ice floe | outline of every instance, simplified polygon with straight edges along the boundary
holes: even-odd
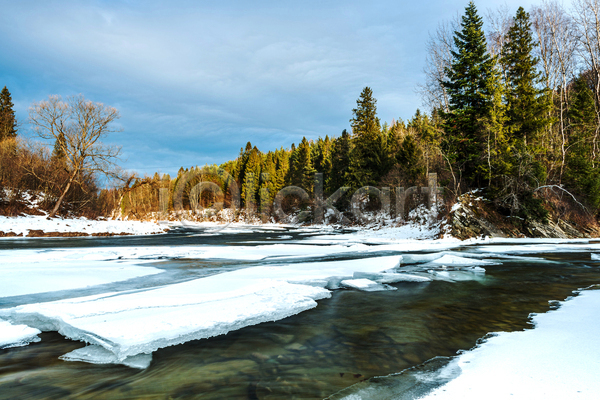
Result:
[[[41,333],[39,329],[32,328],[26,325],[14,325],[4,320],[0,320],[0,349],[24,346],[34,342],[38,342],[41,340],[37,335]]]
[[[373,273],[397,268],[401,259],[400,255],[352,260],[260,266],[241,269],[190,281],[146,290],[139,290],[121,293],[109,293],[42,303],[28,304],[0,310],[0,316],[14,323],[22,323],[42,331],[55,330],[68,338],[99,346],[111,353],[109,357],[94,348],[79,351],[64,357],[70,360],[92,361],[101,359],[108,363],[125,363],[128,357],[151,353],[159,348],[223,334],[247,326],[281,319],[315,307],[316,301],[330,296],[330,289],[340,288],[343,280],[353,280],[355,271]],[[380,287],[382,283],[372,282]]]
[[[397,290],[397,288],[387,285],[383,284],[364,278],[357,279],[346,279],[341,281],[340,285],[344,287],[356,289],[364,291],[378,291],[393,290]]]
[[[134,278],[161,273],[163,270],[152,267],[137,266],[130,262],[114,262],[82,260],[38,260],[34,257],[31,261],[25,257],[21,258],[12,258],[7,262],[0,262],[0,280],[1,284],[0,297],[18,296],[30,294],[64,290],[78,289],[98,285],[122,281]],[[0,260],[6,259],[6,253],[2,253]]]

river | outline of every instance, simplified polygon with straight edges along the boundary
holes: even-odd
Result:
[[[405,370],[437,357],[450,357],[475,346],[478,340],[491,332],[531,329],[528,319],[529,313],[545,313],[552,307],[551,300],[563,300],[577,289],[600,283],[600,263],[590,259],[590,250],[521,254],[519,258],[497,260],[497,265],[485,265],[486,273],[476,279],[460,281],[404,282],[392,284],[397,290],[370,292],[342,289],[333,291],[331,298],[318,301],[318,307],[281,320],[248,327],[224,335],[160,349],[154,353],[151,365],[144,371],[117,365],[100,365],[59,360],[59,356],[81,347],[85,344],[66,339],[56,332],[43,332],[40,342],[23,347],[0,350],[0,399],[63,399],[67,398],[100,399],[280,399],[284,398],[321,399],[359,382]],[[9,252],[16,249],[99,248],[103,247],[208,245],[213,246],[249,246],[273,243],[298,243],[320,233],[293,230],[223,233],[212,235],[202,231],[179,229],[164,235],[140,237],[30,239],[5,239],[0,241],[0,251]],[[225,260],[177,258],[158,260],[150,265],[166,271],[160,274],[88,288],[0,298],[0,308],[99,293],[165,285],[242,268],[279,262],[275,260]],[[331,261],[367,257],[363,252],[326,257]],[[473,244],[456,247],[454,251],[476,254],[482,245]],[[406,251],[375,251],[367,255],[405,255]],[[322,260],[306,257],[294,262]],[[427,249],[412,254],[428,254]]]

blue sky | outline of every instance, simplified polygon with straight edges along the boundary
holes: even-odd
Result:
[[[124,168],[151,175],[156,171],[173,174],[181,167],[223,162],[236,157],[248,140],[264,151],[299,142],[303,136],[312,139],[327,135],[336,136],[349,127],[351,112],[363,87],[371,86],[378,101],[378,114],[382,121],[410,118],[422,104],[414,86],[423,80],[426,40],[438,23],[464,11],[467,1],[262,1],[80,1],[14,1],[2,0],[0,18],[0,87],[6,85],[11,92],[23,135],[28,135],[28,108],[32,102],[42,100],[53,94],[67,96],[81,93],[88,99],[115,107],[120,111],[122,132],[113,134],[105,141],[123,146]],[[476,1],[481,16],[489,9],[506,3],[514,12],[520,4],[528,9],[532,2],[512,1]]]

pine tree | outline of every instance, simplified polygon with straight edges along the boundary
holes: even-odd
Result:
[[[296,151],[298,152],[297,159],[297,170],[299,174],[300,178],[299,184],[303,188],[310,194],[313,192],[314,182],[314,174],[316,171],[313,166],[311,158],[311,151],[310,144],[304,136]]]
[[[13,109],[14,105],[12,102],[11,95],[9,91],[5,85],[0,94],[0,141],[7,139],[16,137],[17,133],[17,123],[14,111]]]
[[[549,105],[544,91],[537,87],[541,82],[541,73],[535,68],[539,60],[533,56],[533,51],[536,44],[532,36],[531,25],[528,13],[520,6],[507,35],[508,41],[502,49],[501,60],[505,73],[507,90],[505,94],[507,106],[507,115],[510,135],[522,141],[524,145],[532,148],[537,147],[537,140],[540,133],[548,123],[547,113]]]
[[[243,176],[241,195],[245,207],[251,212],[255,211],[257,202],[256,202],[259,189],[262,156],[257,147],[253,147],[249,152]]]
[[[490,80],[497,73],[494,68],[495,60],[488,54],[482,20],[478,15],[475,5],[470,2],[462,19],[461,30],[454,33],[454,41],[456,49],[451,51],[452,57],[451,65],[446,71],[449,80],[442,83],[449,95],[450,104],[448,113],[443,113],[445,134],[442,145],[446,159],[457,167],[458,173],[462,173],[469,185],[480,186],[486,178],[482,172],[485,168],[486,162],[485,158],[487,139],[483,125],[489,115],[489,111],[492,106],[492,97],[490,93]]]
[[[349,133],[344,129],[341,136],[333,140],[331,158],[331,173],[326,182],[326,189],[329,194],[333,193],[339,189],[339,188],[347,185],[347,176],[349,172],[351,148],[351,141]]]
[[[60,132],[60,133],[58,137],[55,142],[52,155],[52,160],[57,161],[63,161],[65,158],[65,154],[64,150],[65,148],[65,137],[63,132]]]
[[[385,136],[381,131],[380,123],[379,119],[376,115],[376,100],[373,96],[372,90],[366,86],[361,93],[357,103],[357,108],[352,110],[354,115],[351,120],[353,136],[352,137],[353,147],[350,159],[350,165],[348,174],[349,178],[349,183],[354,187],[359,187],[367,185],[376,185],[382,176],[386,173],[390,166],[390,162],[387,149],[387,141]]]

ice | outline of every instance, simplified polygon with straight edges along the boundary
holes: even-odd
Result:
[[[86,260],[85,254],[81,252],[81,258],[69,258],[74,252],[28,250],[22,251],[2,252],[0,256],[0,297],[19,296],[29,294],[63,290],[77,289],[161,273],[162,269],[134,265],[133,262],[114,262],[91,260]]]
[[[251,267],[158,288],[120,293],[109,293],[43,303],[29,304],[0,310],[0,315],[13,322],[26,324],[44,331],[51,330],[57,331],[66,337],[102,347],[114,355],[111,362],[123,363],[128,357],[150,353],[160,348],[219,335],[251,325],[281,319],[315,307],[316,301],[330,296],[329,288],[339,288],[342,281],[346,279],[352,280],[355,272],[360,271],[371,273],[397,268],[401,260],[400,256],[365,258],[354,260],[285,264]],[[82,350],[67,357],[73,359],[95,361],[96,350]]]
[[[600,253],[591,253],[591,259],[593,260],[600,261]]]
[[[247,246],[236,246],[232,252],[232,246],[216,246],[198,245],[176,246],[159,246],[147,247],[143,246],[99,247],[68,249],[31,250],[15,250],[8,252],[0,252],[0,264],[61,262],[66,261],[119,261],[129,260],[138,263],[151,260],[184,258],[191,259],[222,259],[255,261],[270,258],[282,258],[322,257],[329,255],[348,253],[360,253],[367,252],[371,247],[362,244],[325,246],[305,244],[273,244],[271,245]]]
[[[18,321],[41,330],[56,330],[67,338],[101,346],[113,353],[117,362],[122,362],[128,357],[144,353],[148,354],[160,348],[218,335],[247,326],[288,317],[316,306],[316,301],[330,296],[329,290],[303,285],[296,285],[268,279],[242,280],[231,277],[223,278],[226,273],[155,289],[122,294],[113,293],[42,303],[24,305],[9,309],[0,310],[0,314],[13,321]]]
[[[399,273],[376,273],[354,272],[354,279],[364,278],[372,280],[378,283],[384,283],[388,284],[402,282],[430,282],[432,279],[428,277],[420,275],[413,274]]]
[[[152,360],[152,354],[140,354],[133,356],[126,357],[124,360],[119,360],[114,353],[101,346],[95,345],[89,345],[60,356],[59,358],[66,361],[78,361],[99,364],[121,364],[132,368],[145,369],[149,366]]]
[[[441,257],[433,260],[428,263],[431,265],[435,265],[458,266],[469,266],[490,265],[495,263],[489,261],[455,256],[455,255],[446,254]]]
[[[597,375],[600,365],[600,341],[597,336],[600,329],[600,290],[589,290],[583,292],[578,296],[562,303],[559,309],[534,316],[535,329],[510,333],[502,332],[490,338],[478,347],[459,356],[457,361],[462,373],[457,378],[431,392],[423,399],[483,399],[487,398],[552,399],[596,399],[600,390],[600,380]]]
[[[0,349],[24,346],[34,342],[38,342],[41,340],[37,335],[41,333],[41,331],[37,329],[29,327],[26,325],[14,325],[4,320],[0,320]]]
[[[343,280],[339,283],[345,287],[356,289],[364,291],[375,291],[396,290],[396,288],[391,286],[378,283],[364,278],[358,279],[349,279]]]

